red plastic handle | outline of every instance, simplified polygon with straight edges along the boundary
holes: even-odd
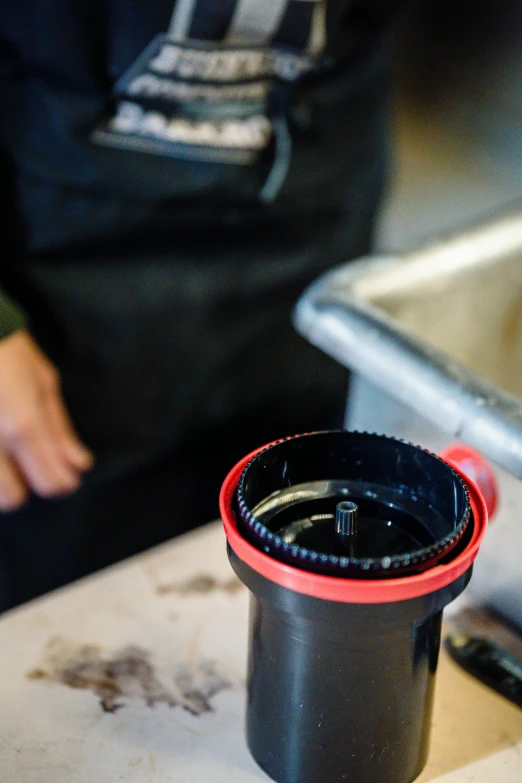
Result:
[[[498,484],[492,467],[480,452],[464,443],[456,443],[447,447],[440,453],[440,457],[464,474],[476,484],[484,499],[490,521],[498,505]]]

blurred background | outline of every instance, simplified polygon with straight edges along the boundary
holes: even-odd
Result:
[[[393,40],[395,69],[393,110],[395,130],[392,151],[392,177],[379,228],[377,250],[403,252],[445,234],[492,217],[522,199],[522,4],[516,0],[424,0],[409,4],[396,27]]]

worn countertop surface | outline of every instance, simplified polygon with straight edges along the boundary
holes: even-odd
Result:
[[[221,525],[215,523],[1,616],[0,623],[0,783],[118,783],[252,783],[269,780],[250,757],[243,735],[248,597],[228,565]],[[522,711],[463,673],[442,650],[439,668],[430,757],[418,783],[519,783],[522,779]]]

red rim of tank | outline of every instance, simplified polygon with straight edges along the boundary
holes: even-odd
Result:
[[[299,593],[322,599],[348,603],[384,603],[410,599],[431,593],[448,585],[457,579],[469,569],[475,559],[486,531],[488,515],[485,503],[477,487],[459,468],[452,464],[453,469],[463,478],[469,492],[474,529],[470,541],[463,551],[447,564],[438,565],[419,574],[387,579],[352,579],[318,574],[303,570],[274,559],[261,551],[247,541],[238,530],[237,519],[232,506],[233,499],[242,471],[254,456],[267,447],[263,446],[244,457],[231,470],[223,483],[220,495],[220,510],[228,543],[236,555],[250,567],[264,577],[277,584]]]

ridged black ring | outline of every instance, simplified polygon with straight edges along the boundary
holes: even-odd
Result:
[[[284,438],[260,451],[243,470],[236,492],[236,509],[241,533],[254,545],[274,558],[306,570],[338,576],[365,578],[390,577],[427,570],[442,559],[447,559],[464,535],[469,525],[471,513],[469,497],[465,483],[450,466],[430,451],[403,440],[371,433],[336,430],[311,433]],[[405,496],[419,498],[448,521],[448,530],[435,543],[408,553],[374,558],[363,558],[325,554],[284,541],[251,513],[257,504],[275,491],[307,481],[339,479],[369,481],[386,486],[402,487]]]

